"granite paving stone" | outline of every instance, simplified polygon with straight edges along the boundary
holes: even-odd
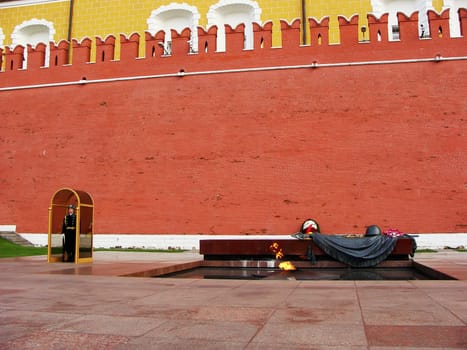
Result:
[[[80,333],[60,332],[38,331],[30,331],[29,333],[22,337],[5,342],[0,342],[0,348],[5,349],[13,349],[32,350],[43,349],[58,350],[75,349],[88,350],[103,349],[101,350],[113,349],[119,344],[127,343],[128,338],[117,335],[110,335],[92,334]]]
[[[169,320],[144,335],[146,337],[154,337],[160,339],[184,339],[188,343],[192,340],[209,340],[226,342],[227,341],[248,343],[256,333],[261,323],[259,322],[235,322],[223,320],[208,321],[192,320]]]
[[[175,264],[197,262],[201,256],[190,252],[178,254],[95,252],[94,263],[79,265],[58,263],[48,264],[44,256],[0,259],[0,349],[220,349],[367,349],[374,350],[397,349],[467,349],[467,282],[464,277],[459,280],[371,281],[346,281],[248,280],[229,280],[121,277],[122,274],[137,273]],[[467,253],[444,252],[421,255],[417,261],[462,277],[467,264]]]
[[[265,345],[274,344],[281,344],[285,347],[292,345],[303,345],[312,346],[317,345],[340,346],[349,346],[351,345],[363,347],[367,347],[367,342],[365,333],[365,329],[363,325],[348,325],[314,324],[306,322],[302,323],[267,323],[252,341],[252,343],[261,343]]]
[[[367,326],[366,329],[368,341],[371,346],[375,345],[380,346],[392,346],[396,339],[399,346],[428,348],[433,347],[452,348],[467,349],[467,326],[400,326],[402,325],[392,326],[387,325],[385,326]]]
[[[170,339],[159,339],[151,337],[138,337],[129,339],[127,343],[116,345],[112,350],[143,350],[147,349],[164,350],[181,350],[192,349],[215,350],[242,350],[246,348],[248,344],[247,342],[242,342],[238,340],[232,341],[218,341],[210,339],[209,340],[191,339],[188,341],[185,339],[174,338]]]
[[[292,324],[296,323],[301,324],[301,323],[312,324],[333,324],[363,325],[361,312],[358,307],[352,308],[328,308],[330,309],[314,307],[313,302],[311,302],[305,307],[294,307],[280,308],[276,310],[269,320],[270,323]]]
[[[356,293],[355,287],[354,285],[351,289],[327,288],[298,288],[292,292],[287,300],[287,306],[292,307],[308,307],[312,305],[314,308],[333,309],[343,309],[348,308],[353,309],[358,308],[358,299]],[[303,285],[306,283],[302,281]],[[305,284],[312,283],[309,282]]]
[[[101,315],[97,315],[93,313],[93,314],[83,316],[74,320],[58,324],[48,328],[48,330],[67,332],[74,332],[90,334],[116,334],[126,336],[138,336],[146,333],[154,329],[164,323],[167,320],[144,317],[113,316]]]

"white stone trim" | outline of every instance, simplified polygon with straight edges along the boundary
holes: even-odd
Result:
[[[118,246],[124,248],[147,248],[166,249],[169,247],[190,250],[199,250],[199,241],[206,239],[292,239],[290,235],[192,235],[149,235],[127,234],[94,234],[94,248],[109,248]],[[419,249],[441,249],[445,247],[455,248],[461,246],[467,247],[467,233],[421,233],[415,238]],[[48,234],[31,234],[22,233],[21,236],[37,246],[43,246],[47,245],[48,239]]]
[[[450,8],[449,18],[450,17],[449,23],[450,25],[450,38],[457,37],[462,37],[461,32],[460,23],[458,13],[459,8],[467,8],[467,0],[444,0],[443,10]]]
[[[208,25],[209,27],[209,21],[213,19],[215,19],[215,11],[222,7],[232,5],[246,5],[252,7],[254,11],[254,22],[261,24],[261,19],[260,19],[262,11],[257,2],[258,1],[244,0],[220,0],[219,2],[215,4],[210,6],[208,13],[207,12]]]
[[[225,6],[238,5],[245,5],[252,8],[253,14],[252,22],[245,23],[245,49],[253,49],[253,28],[252,23],[256,23],[261,25],[261,15],[262,11],[257,2],[249,0],[220,0],[219,2],[211,6],[210,7],[207,14],[207,18],[208,22],[207,26],[208,28],[212,26],[217,25],[218,26],[217,37],[217,51],[225,51],[225,29],[223,25],[219,25],[218,18],[218,10]]]
[[[408,16],[410,16],[413,12],[418,11],[419,13],[419,35],[422,35],[422,29],[421,25],[423,25],[423,33],[424,37],[428,37],[430,35],[429,30],[427,11],[430,10],[435,10],[432,6],[432,0],[404,0],[404,2],[412,5],[410,11],[404,11],[400,9],[394,7],[398,4],[388,0],[371,0],[371,5],[373,9],[372,15],[373,13],[378,18],[385,13],[389,13],[388,20],[388,37],[390,41],[399,39],[393,39],[392,34],[392,25],[398,25],[397,16],[397,12],[401,12]]]
[[[24,59],[24,64],[23,68],[27,68],[27,49],[25,45],[29,43],[22,42],[20,33],[24,29],[30,26],[39,25],[44,26],[48,28],[48,41],[43,43],[46,45],[45,59],[44,66],[47,67],[49,66],[50,56],[50,47],[49,42],[54,41],[54,36],[56,32],[53,23],[43,19],[34,18],[23,22],[15,27],[11,35],[11,47],[13,48],[17,46],[17,45],[21,45],[25,46]]]
[[[69,2],[71,0],[20,0],[18,1],[10,1],[2,3],[0,3],[0,9],[3,8],[24,7],[24,6],[39,5],[51,3],[65,2]]]
[[[455,248],[461,246],[467,247],[467,233],[453,233],[449,234],[420,234],[415,238],[419,249],[441,249],[446,247]]]
[[[3,232],[16,232],[16,225],[0,225],[0,231]]]
[[[3,42],[5,38],[5,36],[3,32],[2,28],[0,28],[0,47],[3,47]]]
[[[28,27],[28,26],[37,25],[41,25],[45,26],[49,28],[49,42],[46,42],[47,46],[50,41],[54,41],[55,29],[53,23],[48,21],[44,19],[38,19],[34,18],[23,22],[15,27],[11,35],[12,45],[13,48],[17,45],[24,45],[24,43],[19,42],[19,34],[21,30]]]
[[[157,17],[171,11],[185,11],[191,13],[193,20],[189,27],[191,31],[191,38],[190,36],[191,44],[190,46],[192,51],[196,52],[198,49],[198,41],[197,28],[199,24],[200,14],[198,10],[195,6],[191,6],[185,3],[177,3],[173,2],[168,5],[161,6],[157,9],[152,11],[150,16],[147,20],[148,32],[153,35],[160,30],[164,30],[166,37],[166,41],[165,46],[166,52],[170,52],[168,41],[170,41],[171,37],[170,29],[166,28],[158,28],[157,26],[158,24]]]

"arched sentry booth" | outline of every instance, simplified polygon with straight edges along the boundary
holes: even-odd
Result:
[[[60,262],[64,261],[64,237],[62,228],[65,216],[66,216],[70,205],[75,208],[76,222],[74,257],[74,263],[83,263],[92,262],[93,246],[94,207],[93,200],[90,194],[84,191],[76,190],[69,188],[63,188],[56,191],[52,197],[49,209],[48,240],[48,262]]]

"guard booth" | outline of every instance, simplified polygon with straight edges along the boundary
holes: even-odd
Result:
[[[62,227],[64,218],[67,214],[69,205],[73,205],[75,209],[76,219],[76,234],[75,245],[74,264],[92,262],[93,248],[93,232],[94,204],[91,196],[88,192],[66,188],[62,188],[55,192],[51,200],[49,210],[48,239],[48,263],[64,261],[64,236],[62,233]]]

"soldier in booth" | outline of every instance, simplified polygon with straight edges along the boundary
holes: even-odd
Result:
[[[76,231],[76,218],[75,209],[73,205],[69,205],[67,214],[64,218],[62,228],[62,232],[64,235],[64,252],[63,261],[68,262],[74,262],[75,258],[75,253]]]

